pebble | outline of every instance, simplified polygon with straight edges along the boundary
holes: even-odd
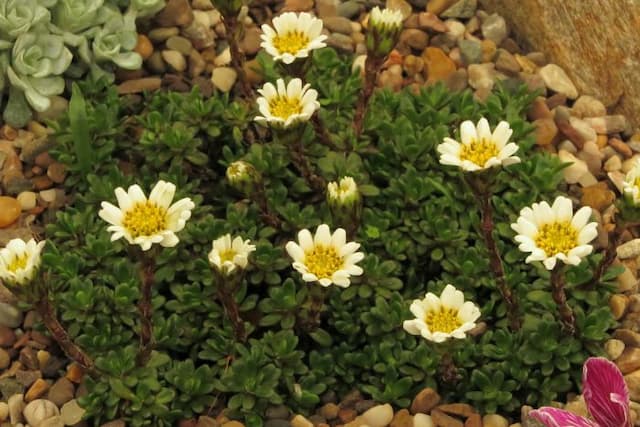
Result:
[[[148,34],[148,38],[155,42],[164,42],[168,39],[173,36],[177,36],[180,32],[179,27],[161,27],[151,30]]]
[[[11,197],[4,196],[0,196],[0,228],[6,227],[12,224],[19,218],[22,208],[19,202],[15,198]]]
[[[603,167],[605,171],[610,172],[616,171],[620,170],[622,166],[622,162],[619,156],[617,155],[612,155],[605,163]]]
[[[587,186],[583,188],[583,194],[581,198],[581,202],[582,206],[589,206],[596,210],[601,211],[601,212],[615,201],[616,197],[614,193],[609,189],[607,183],[602,181],[593,185]]]
[[[564,70],[556,64],[548,64],[538,70],[538,73],[542,78],[547,88],[564,95],[571,99],[575,99],[578,97],[578,93],[577,89]]]
[[[511,53],[504,49],[498,49],[497,51],[495,63],[497,70],[503,72],[507,74],[517,76],[521,69],[519,64]]]
[[[453,18],[471,18],[475,14],[477,7],[477,0],[459,0],[441,14],[442,17]]]
[[[162,79],[158,77],[147,77],[144,78],[129,80],[123,82],[117,86],[117,90],[118,94],[122,95],[127,94],[140,93],[146,91],[153,91],[158,89],[161,87]]]
[[[580,95],[575,102],[572,107],[572,114],[578,117],[584,118],[585,117],[600,117],[606,115],[606,108],[602,102],[595,98],[591,96],[587,95]]]
[[[337,32],[343,34],[350,35],[353,31],[352,25],[352,21],[344,17],[340,16],[331,16],[323,19],[323,25],[329,30],[333,32]]]
[[[366,424],[370,427],[384,427],[388,425],[392,420],[394,415],[393,409],[390,404],[384,404],[375,406],[369,409],[362,414],[362,418]]]
[[[508,31],[505,19],[501,16],[497,14],[492,14],[484,20],[481,26],[482,35],[487,39],[493,41],[496,45],[500,45],[504,41],[508,35]]]
[[[185,56],[188,56],[193,49],[193,46],[190,40],[184,37],[180,36],[172,36],[166,40],[166,47],[170,50],[178,51],[180,53]]]
[[[399,10],[403,16],[403,20],[408,18],[412,14],[413,9],[410,3],[404,0],[386,0],[386,8],[391,9]]]
[[[422,12],[418,14],[418,25],[420,29],[427,30],[432,30],[436,32],[447,32],[447,27],[442,20],[439,19],[438,16],[433,13],[429,12]]]
[[[47,169],[47,175],[54,183],[61,184],[63,183],[66,177],[66,167],[64,164],[57,162],[53,162]]]
[[[625,345],[623,341],[616,339],[610,339],[605,342],[604,347],[605,351],[607,354],[610,360],[614,360],[618,359],[624,350],[625,349]]]
[[[2,348],[0,348],[0,369],[4,369],[8,367],[9,366],[11,362],[11,358],[8,352]]]
[[[456,0],[429,0],[426,7],[427,11],[436,15],[440,14],[452,5]]]
[[[5,325],[0,325],[0,347],[10,347],[16,342],[16,337],[15,333],[11,327],[3,326]]]
[[[416,413],[413,417],[413,427],[434,427],[433,420],[432,422],[431,416],[423,413]]]
[[[640,368],[640,348],[627,347],[616,361],[616,364],[624,376],[625,375],[632,372]]]
[[[219,423],[213,418],[206,416],[200,416],[197,422],[196,427],[218,427]]]
[[[213,70],[211,78],[211,82],[213,83],[214,87],[223,92],[229,92],[235,83],[237,79],[237,73],[233,68],[229,67],[218,67]]]
[[[459,420],[437,409],[431,410],[431,417],[433,422],[436,426],[447,427],[464,427],[464,424]]]
[[[57,380],[51,387],[48,391],[47,395],[47,399],[55,403],[59,407],[63,405],[67,402],[73,399],[75,391],[73,383],[66,378],[62,377]]]
[[[585,122],[589,124],[594,130],[596,132],[600,134],[610,134],[627,131],[628,125],[625,115],[606,115],[601,117],[594,117],[584,118]]]
[[[338,33],[331,33],[326,40],[327,45],[346,52],[350,53],[354,51],[354,46],[352,38],[350,36]]]
[[[23,211],[27,211],[35,208],[37,196],[36,193],[29,191],[19,193],[16,199],[20,204]]]
[[[532,123],[535,127],[535,133],[536,141],[537,145],[542,146],[546,146],[551,144],[554,140],[558,134],[558,129],[553,119],[549,118],[545,118],[536,120]]]
[[[0,302],[0,325],[5,326],[9,328],[16,328],[20,326],[22,322],[23,316],[22,312],[18,308],[13,305],[4,302]]]
[[[181,26],[189,25],[194,19],[193,11],[189,3],[189,0],[168,0],[166,6],[154,18],[158,25],[162,27]]]
[[[41,378],[37,378],[26,393],[24,398],[26,402],[30,402],[43,396],[45,392],[49,389],[49,383]]]
[[[327,420],[332,420],[336,418],[337,418],[340,407],[334,403],[330,402],[321,407],[318,412],[322,416]]]
[[[348,0],[343,2],[339,2],[337,6],[336,11],[338,15],[349,19],[353,18],[360,13],[361,9],[361,4],[356,0]]]
[[[9,416],[12,426],[23,421],[23,410],[26,410],[25,405],[22,394],[15,394],[8,398],[8,402]]]
[[[147,60],[151,56],[154,51],[153,45],[150,39],[146,35],[142,34],[138,34],[137,41],[136,45],[133,50],[141,56],[143,60]]]
[[[468,72],[469,84],[472,88],[490,91],[494,86],[495,70],[495,65],[492,63],[485,63],[483,64],[473,64],[468,67]]]
[[[440,396],[433,388],[427,387],[420,391],[414,398],[410,407],[410,411],[414,414],[421,413],[427,414],[436,406],[440,403]]]
[[[452,60],[446,55],[442,49],[435,47],[427,47],[423,53],[422,57],[425,66],[424,70],[427,83],[433,83],[445,80],[456,70],[456,66]]]
[[[389,427],[413,427],[414,424],[413,417],[407,409],[401,409],[395,413]]]
[[[500,415],[496,414],[488,414],[482,417],[482,427],[509,427],[509,421],[504,417]]]
[[[79,405],[75,399],[64,404],[60,409],[61,419],[65,425],[73,425],[79,423],[84,415],[86,411],[81,407]]]
[[[610,297],[608,305],[609,305],[610,309],[615,320],[621,319],[625,313],[627,308],[628,302],[629,301],[627,296],[622,294],[615,294]]]
[[[417,29],[406,29],[401,32],[399,42],[399,46],[407,46],[414,49],[418,51],[422,51],[428,44],[428,37],[427,33],[421,30]]]
[[[7,403],[5,402],[0,402],[0,421],[3,421],[7,419],[9,415],[9,407]]]
[[[481,43],[475,40],[460,40],[458,43],[460,50],[461,57],[464,64],[468,65],[472,64],[476,64],[482,62],[483,56],[483,47]]]
[[[186,70],[187,64],[186,60],[182,53],[176,50],[167,49],[169,50],[163,50],[161,53],[163,59],[174,71],[178,72],[182,72]]]
[[[291,422],[291,427],[313,427],[314,425],[313,423],[303,416],[301,415],[296,415],[291,419],[290,424]]]
[[[313,0],[286,0],[282,11],[301,12],[307,11],[313,8],[314,3]]]

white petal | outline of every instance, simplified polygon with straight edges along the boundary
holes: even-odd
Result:
[[[556,256],[552,256],[543,261],[543,263],[545,267],[547,270],[551,270],[555,267],[556,263]]]
[[[407,320],[403,322],[403,329],[409,333],[409,334],[416,335],[421,335],[423,329],[424,330],[425,329],[425,325],[422,321],[415,319],[411,319],[413,320]]]
[[[346,243],[346,232],[343,228],[339,228],[334,231],[334,232],[332,236],[331,242],[334,247],[338,248],[342,248]]]
[[[130,198],[133,203],[143,203],[147,201],[147,199],[144,193],[139,185],[136,184],[131,186],[128,189],[128,194]]]
[[[560,196],[556,198],[552,206],[552,210],[554,211],[556,216],[556,220],[561,221],[571,221],[573,213],[573,206],[571,200],[565,197]]]
[[[161,246],[166,247],[173,247],[177,245],[179,241],[179,240],[175,233],[171,232],[164,234],[163,240],[160,243]]]
[[[121,210],[112,204],[108,202],[102,202],[101,205],[102,209],[99,211],[99,215],[102,219],[111,224],[121,224],[124,216]]]
[[[461,307],[464,302],[464,294],[453,286],[449,284],[447,284],[441,294],[440,299],[443,306],[457,310]]]
[[[477,139],[477,135],[476,128],[471,120],[467,120],[462,123],[460,128],[461,138],[461,142],[464,144],[469,144],[473,141]]]
[[[305,254],[301,247],[299,245],[294,242],[291,241],[286,244],[285,248],[290,257],[295,261],[303,263],[305,258]]]
[[[128,194],[123,188],[119,187],[115,189],[115,195],[117,199],[119,208],[124,212],[128,211],[132,207],[134,202],[133,202]]]
[[[320,224],[317,229],[314,238],[314,243],[317,245],[329,246],[331,242],[331,233],[328,224]]]
[[[493,141],[497,144],[498,147],[504,147],[509,140],[513,132],[509,125],[506,121],[501,121],[496,127],[493,133],[492,137]],[[517,144],[512,144],[515,145],[517,148]]]
[[[298,241],[303,251],[306,252],[312,250],[314,246],[314,242],[310,232],[308,229],[302,229],[298,234]]]
[[[575,213],[571,222],[572,226],[577,230],[581,230],[585,226],[589,220],[591,216],[592,212],[591,208],[587,206],[584,206]]]
[[[486,118],[482,118],[478,121],[477,128],[477,135],[479,139],[484,140],[491,140],[492,136],[489,124]]]

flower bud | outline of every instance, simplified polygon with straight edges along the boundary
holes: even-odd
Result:
[[[229,183],[232,187],[244,195],[248,197],[255,191],[262,180],[261,174],[249,163],[244,161],[235,161],[229,165],[226,171],[226,176]]]
[[[333,217],[336,222],[342,224],[348,228],[359,223],[361,208],[361,196],[356,183],[353,177],[345,176],[338,182],[330,182],[327,186],[327,202]]]
[[[369,16],[368,27],[366,38],[366,45],[368,54],[380,58],[386,57],[393,49],[397,43],[402,29],[403,16],[399,10],[389,9],[380,10],[376,5],[371,11]]]

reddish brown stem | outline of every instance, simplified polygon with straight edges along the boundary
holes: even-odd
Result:
[[[252,192],[251,197],[253,201],[257,204],[261,212],[261,217],[266,224],[271,226],[275,228],[281,228],[281,221],[277,215],[270,209],[267,201],[266,194],[263,183],[262,182],[258,184],[256,189]]]
[[[253,98],[253,89],[247,78],[244,68],[245,57],[243,52],[239,49],[239,39],[241,35],[242,24],[238,22],[237,16],[230,15],[224,17],[222,21],[225,29],[226,38],[229,45],[231,57],[231,66],[236,71],[242,96],[246,98]]]
[[[561,321],[566,331],[571,335],[575,335],[577,330],[575,322],[575,317],[572,310],[567,302],[564,287],[565,283],[563,271],[563,267],[561,264],[557,264],[551,272],[550,281],[551,282],[552,294],[553,299],[557,306]]]
[[[72,341],[67,332],[58,320],[53,307],[47,294],[36,304],[36,309],[42,318],[45,325],[52,336],[57,342],[66,355],[73,360],[89,371],[94,371],[94,362],[89,356]]]
[[[154,282],[154,265],[153,258],[143,253],[142,258],[142,267],[141,298],[138,304],[138,308],[140,315],[140,342],[137,357],[137,362],[138,366],[144,366],[150,358],[154,346],[154,342],[152,320],[152,290]]]
[[[503,263],[495,240],[493,234],[495,226],[493,220],[493,211],[490,198],[490,193],[485,192],[476,195],[480,207],[482,220],[481,227],[482,234],[489,254],[490,268],[493,274],[496,284],[504,302],[507,306],[507,315],[509,320],[510,328],[514,331],[520,330],[521,325],[518,306],[516,299],[507,283],[505,275]]]
[[[231,292],[228,292],[224,287],[228,284],[223,281],[218,288],[218,296],[223,305],[226,314],[231,321],[236,339],[243,343],[246,339],[246,334],[243,320],[240,315],[238,306]]]
[[[318,192],[324,192],[326,187],[326,183],[324,179],[313,171],[312,167],[307,157],[305,156],[303,146],[300,140],[293,142],[291,154],[294,165],[305,179],[311,188]]]
[[[378,71],[384,63],[386,58],[381,58],[368,55],[365,62],[363,89],[357,103],[354,118],[353,125],[355,133],[355,137],[358,138],[361,134],[369,100],[374,92]]]

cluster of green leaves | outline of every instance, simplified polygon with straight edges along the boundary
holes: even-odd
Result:
[[[514,244],[510,226],[523,206],[556,196],[562,166],[555,157],[534,150],[530,124],[522,116],[533,96],[524,89],[504,87],[479,104],[469,92],[451,93],[439,85],[418,92],[379,92],[373,99],[362,137],[356,141],[350,128],[352,108],[360,84],[349,63],[329,48],[316,53],[308,81],[320,92],[321,115],[336,145],[356,147],[347,153],[319,144],[309,124],[302,138],[311,164],[326,181],[353,175],[365,195],[362,222],[354,239],[362,244],[364,276],[354,278],[349,289],[328,288],[319,328],[305,329],[314,285],[303,282],[283,249],[299,230],[327,223],[336,228],[322,195],[313,191],[292,165],[288,149],[250,122],[255,107],[217,94],[205,100],[196,90],[186,94],[156,93],[140,98],[118,98],[111,89],[91,82],[80,87],[86,99],[84,115],[92,151],[88,174],[74,142],[74,112],[56,124],[57,157],[70,168],[66,184],[77,197],[47,229],[49,243],[45,261],[60,313],[72,336],[95,357],[104,375],[88,382],[89,393],[81,402],[97,423],[119,416],[133,426],[169,426],[176,420],[223,406],[250,426],[260,426],[267,406],[284,403],[296,411],[311,411],[327,390],[341,394],[357,388],[378,400],[406,407],[421,388],[433,386],[450,401],[469,401],[484,411],[516,411],[522,404],[541,405],[577,389],[582,363],[590,355],[598,353],[612,323],[608,308],[599,306],[612,289],[610,285],[586,288],[598,255],[567,272],[569,304],[575,309],[580,335],[577,339],[561,333],[549,289],[548,272],[538,265],[527,265]],[[153,293],[153,319],[156,348],[149,366],[135,367],[139,269],[122,240],[113,243],[97,213],[103,200],[114,202],[113,188],[137,183],[147,190],[160,178],[177,184],[177,198],[189,196],[197,203],[177,246],[159,251]],[[504,256],[508,280],[526,313],[522,330],[514,334],[507,329],[506,312],[489,270],[485,246],[478,234],[479,218],[472,195],[461,187],[460,171],[439,164],[435,148],[445,136],[456,135],[461,121],[483,116],[493,123],[509,121],[523,162],[500,172],[494,198],[498,243]],[[446,283],[452,283],[480,306],[487,331],[468,339],[453,358],[461,377],[454,383],[442,383],[436,373],[440,357],[432,344],[403,331],[402,321],[412,317],[407,306],[428,291],[439,293]],[[248,342],[237,342],[216,294],[216,284],[206,258],[213,240],[226,233],[242,236],[256,244],[246,276],[234,294],[248,333]],[[268,203],[282,220],[281,229],[264,225],[258,206],[234,192],[223,178],[227,164],[239,159],[252,163],[264,177]]]

